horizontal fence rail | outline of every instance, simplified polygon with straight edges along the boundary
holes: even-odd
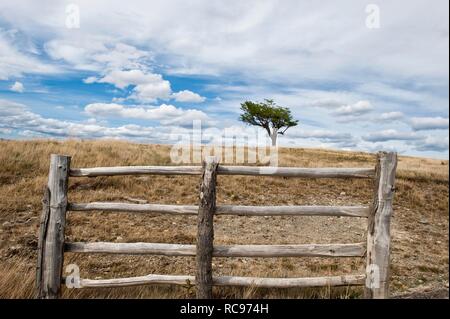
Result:
[[[370,209],[368,206],[252,206],[230,205],[220,205],[216,207],[215,215],[230,215],[253,216],[283,216],[287,215],[298,216],[330,216],[363,217],[368,217]],[[197,215],[198,211],[198,206],[192,205],[173,205],[151,204],[140,204],[109,202],[94,202],[90,203],[68,203],[68,211],[100,211],[123,212],[148,213],[156,213],[182,215]]]
[[[223,166],[219,165],[217,173],[221,175],[243,175],[266,176],[298,177],[309,178],[369,178],[373,176],[375,172],[373,168],[308,168],[286,167],[266,167],[244,166]]]
[[[75,168],[70,170],[69,175],[73,177],[86,177],[109,176],[134,175],[202,175],[202,166],[122,166],[120,167],[106,167],[84,168]]]
[[[217,174],[222,175],[241,175],[264,176],[299,177],[308,178],[369,178],[374,176],[375,172],[374,168],[308,168],[286,167],[266,167],[244,166],[227,166],[219,165],[217,169]],[[87,177],[108,176],[131,175],[202,175],[202,166],[125,166],[123,167],[106,167],[84,168],[74,168],[69,171],[69,175],[73,177]]]
[[[222,214],[226,215],[261,216],[284,216],[288,215],[297,216],[330,216],[353,217],[368,217],[369,211],[369,206],[253,206],[231,205],[225,205],[221,206],[219,205],[215,213],[217,216]]]
[[[355,244],[314,244],[292,245],[215,245],[212,254],[215,257],[363,257],[365,254],[365,243],[357,243]],[[146,243],[125,243],[95,242],[85,243],[81,242],[65,243],[65,251],[77,253],[97,253],[120,254],[145,254],[175,256],[196,256],[196,246],[187,244]]]
[[[275,278],[253,277],[225,276],[213,277],[212,284],[216,286],[247,286],[265,288],[283,288],[306,287],[352,286],[359,285],[364,285],[366,276],[362,274],[360,275],[347,275],[339,276],[317,277],[289,278]],[[98,279],[94,280],[88,279],[80,279],[80,288],[105,288],[134,286],[150,284],[171,284],[187,286],[196,284],[195,280],[195,276],[179,275],[158,275],[153,274],[149,275],[125,278],[105,279]]]
[[[197,215],[198,211],[198,206],[192,205],[171,205],[149,204],[135,204],[127,203],[105,202],[94,202],[90,203],[71,203],[67,206],[69,211],[100,211],[123,212],[148,213],[156,213],[182,215]]]

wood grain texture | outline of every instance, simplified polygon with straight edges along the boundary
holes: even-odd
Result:
[[[199,201],[199,206],[197,218],[197,234],[196,257],[196,295],[197,299],[212,299],[212,257],[213,251],[214,229],[213,221],[216,208],[216,181],[218,162],[215,157],[207,157],[203,163],[203,176],[200,188]]]
[[[374,176],[374,170],[371,168],[309,168],[287,167],[268,167],[260,166],[262,167],[250,166],[219,166],[218,171],[218,175],[241,175],[264,176],[277,176],[292,177],[315,178],[368,178]]]
[[[285,215],[298,216],[332,216],[355,217],[367,217],[369,212],[369,207],[363,206],[250,206],[228,205],[217,206],[216,215],[231,215],[254,216],[281,216]]]
[[[275,278],[225,276],[213,277],[212,283],[216,286],[245,286],[271,288],[315,287],[344,286],[363,285],[365,280],[365,275],[345,275],[341,276],[317,277],[291,278]],[[158,275],[152,274],[144,276],[126,278],[106,279],[95,280],[85,279],[80,279],[80,288],[117,287],[134,286],[152,284],[169,284],[184,285],[188,286],[196,284],[194,276],[176,275]]]
[[[123,212],[148,213],[175,214],[174,215],[198,215],[198,205],[171,205],[149,204],[134,204],[130,203],[110,202],[93,202],[91,203],[70,203],[68,206],[68,210],[73,211],[100,211]]]
[[[40,298],[43,294],[43,273],[44,265],[45,241],[47,234],[49,215],[50,217],[50,192],[47,185],[44,189],[44,195],[42,201],[43,208],[42,210],[39,228],[38,247],[37,263],[36,272],[36,285],[37,297]]]
[[[389,281],[390,247],[390,221],[393,211],[392,205],[395,188],[395,176],[397,164],[397,153],[390,153],[380,152],[377,156],[377,161],[373,202],[368,220],[367,249],[367,256],[365,298],[381,299],[389,297]]]
[[[344,286],[363,285],[365,280],[365,275],[344,275],[342,276],[316,277],[292,278],[275,278],[253,277],[240,277],[230,276],[216,277],[213,281],[214,285],[223,286],[249,286],[267,288],[283,288],[306,287],[317,287],[340,286]]]
[[[299,177],[308,178],[368,178],[374,176],[374,169],[370,168],[308,168],[286,167],[248,166],[228,166],[218,165],[217,174],[224,175],[238,175],[269,176]],[[122,167],[105,167],[83,168],[75,168],[70,170],[70,176],[77,177],[116,176],[121,175],[202,175],[202,166],[124,166]]]
[[[250,206],[228,205],[218,205],[216,209],[215,215],[230,215],[253,216],[281,216],[285,215],[298,216],[331,216],[354,217],[367,217],[371,208],[367,206]],[[171,205],[149,204],[138,204],[114,202],[93,202],[91,203],[68,203],[68,210],[73,211],[100,211],[123,212],[150,213],[156,213],[182,215],[198,215],[198,206],[192,205]]]
[[[365,255],[365,243],[356,243],[354,244],[312,244],[290,245],[214,245],[212,255],[215,257],[361,257]],[[156,243],[121,243],[99,242],[84,243],[82,242],[65,243],[65,252],[84,253],[128,254],[145,254],[175,256],[196,256],[196,245]]]
[[[213,256],[218,257],[362,257],[365,253],[365,243],[358,243],[356,244],[313,244],[291,245],[238,245],[222,246],[218,245],[214,247]]]
[[[48,210],[48,216],[45,229],[40,232],[42,238],[39,240],[41,244],[42,256],[38,261],[40,269],[40,273],[39,278],[42,282],[38,284],[39,290],[38,294],[40,298],[50,299],[59,298],[60,296],[64,249],[64,235],[66,214],[68,183],[68,174],[70,167],[70,157],[61,155],[51,154],[50,167],[47,189],[49,193],[45,195],[49,204],[46,209],[46,200],[44,200],[44,210]]]
[[[83,168],[75,168],[70,170],[70,176],[75,177],[86,177],[109,176],[132,175],[200,175],[202,172],[202,166],[121,166],[119,167],[105,167]]]

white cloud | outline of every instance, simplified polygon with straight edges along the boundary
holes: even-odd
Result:
[[[402,141],[406,141],[411,140],[409,141],[419,140],[423,139],[423,137],[412,132],[401,132],[394,129],[387,129],[389,130],[384,130],[382,131],[369,133],[369,134],[362,137],[363,140],[371,142],[378,142],[393,141],[397,140]]]
[[[107,83],[112,84],[118,88],[123,89],[131,85],[137,85],[153,83],[157,83],[163,81],[162,76],[158,74],[147,73],[139,69],[135,69],[131,70],[113,70],[109,72],[104,76],[100,78],[90,77],[85,79],[85,83],[91,83],[95,82],[102,83]]]
[[[0,134],[7,135],[11,133],[12,131],[12,129],[4,128],[0,127]]]
[[[289,135],[291,135],[295,137],[306,138],[316,138],[334,140],[351,139],[351,134],[347,133],[343,133],[334,131],[324,130],[296,130],[294,129],[289,132]]]
[[[87,84],[91,84],[97,82],[98,80],[98,78],[94,76],[89,76],[91,77],[88,77],[84,79],[83,78],[83,82]]]
[[[196,93],[193,92],[188,90],[183,90],[172,94],[172,97],[178,102],[183,102],[200,103],[205,101],[205,98]]]
[[[22,83],[17,81],[10,87],[10,90],[14,92],[23,93],[24,91],[24,87]]]
[[[430,151],[435,152],[444,152],[449,150],[449,136],[443,137],[431,136],[427,136],[424,140],[420,141],[415,144],[415,149],[422,152]]]
[[[25,74],[53,74],[61,71],[58,67],[40,61],[39,56],[31,53],[25,52],[15,45],[15,34],[10,32],[11,33],[4,32],[2,28],[0,28],[0,80],[7,80],[12,77],[19,77]]]
[[[164,79],[160,81],[137,85],[133,90],[133,92],[129,98],[142,102],[153,102],[159,99],[170,99],[171,90],[170,83]]]
[[[399,83],[389,84],[377,82],[369,82],[355,87],[355,91],[370,97],[372,99],[377,99],[384,102],[382,104],[390,103],[394,102],[403,107],[403,110],[408,111],[405,107],[407,105],[411,110],[411,106],[423,106],[430,110],[436,111],[441,110],[441,106],[448,103],[448,97],[436,94],[436,92],[427,90],[427,87],[422,87],[423,84],[419,82],[407,85],[401,82]],[[432,86],[438,87],[440,86],[433,82]]]
[[[409,90],[398,88],[394,86],[383,83],[377,82],[373,82],[371,83],[366,83],[355,88],[360,92],[362,92],[378,96],[391,98],[394,99],[399,100],[403,102],[414,102],[422,100],[422,95],[416,91]]]
[[[413,117],[410,121],[411,126],[415,131],[426,130],[444,129],[448,129],[449,127],[449,120],[448,118],[436,117]]]
[[[93,36],[64,39],[54,39],[45,43],[44,48],[48,55],[55,60],[61,60],[71,65],[75,69],[81,70],[98,71],[106,72],[110,70],[129,68],[136,68],[144,66],[147,60],[151,58],[150,53],[145,51],[140,50],[133,46],[121,42],[109,41],[103,37],[97,38]]]
[[[1,18],[4,25],[10,25],[28,38],[29,46],[4,33],[0,34],[0,79],[19,79],[24,73],[46,74],[63,69],[76,75],[88,76],[85,83],[93,83],[102,80],[115,86],[129,89],[130,95],[126,96],[121,92],[114,101],[144,103],[162,99],[168,104],[173,95],[170,83],[165,83],[167,74],[212,75],[217,77],[204,77],[199,83],[212,83],[217,86],[222,101],[209,100],[202,106],[203,110],[223,112],[225,121],[236,123],[239,103],[246,99],[259,100],[272,97],[281,105],[289,107],[300,121],[318,128],[331,128],[339,132],[350,132],[356,137],[374,131],[394,128],[401,130],[411,128],[417,131],[439,127],[449,127],[447,123],[411,123],[411,117],[426,116],[448,118],[448,1],[440,0],[433,6],[422,0],[381,1],[382,15],[382,28],[375,30],[367,29],[364,23],[366,15],[364,2],[353,0],[337,5],[333,2],[320,3],[298,0],[274,1],[233,1],[225,3],[197,1],[143,1],[122,2],[118,0],[76,1],[82,9],[82,28],[70,31],[64,27],[64,4],[45,0],[38,3],[28,1],[25,6],[6,1],[0,2],[0,12],[8,12]],[[119,76],[108,78],[112,72],[139,70],[145,74],[161,73],[161,81],[127,85],[127,79]],[[370,101],[376,108],[376,112],[350,107],[358,101]],[[394,116],[392,111],[402,112],[405,117],[393,126]],[[78,69],[93,72],[86,75]]]
[[[289,139],[293,139],[297,138],[318,140],[318,141],[329,144],[347,148],[350,147],[356,147],[357,143],[354,137],[349,133],[340,132],[328,130],[321,130],[313,129],[309,130],[301,129],[294,127],[292,130],[288,131],[287,135]]]
[[[19,115],[23,112],[24,112],[26,108],[25,105],[7,100],[4,99],[0,99],[0,116],[5,116],[3,117],[10,116]]]
[[[404,113],[396,111],[397,112],[389,112],[383,113],[380,115],[380,119],[386,121],[393,121],[402,119],[405,117]]]
[[[64,5],[47,2],[36,4],[30,2],[23,6],[16,6],[3,2],[0,6],[3,12],[9,12],[3,19],[30,33],[51,33],[66,41],[73,42],[88,36],[94,37],[93,43],[100,40],[123,39],[145,46],[164,58],[169,71],[187,74],[218,74],[238,71],[257,78],[283,79],[289,81],[298,81],[300,72],[302,79],[332,79],[376,77],[380,74],[406,79],[414,77],[448,79],[448,3],[444,0],[431,7],[424,1],[381,1],[383,16],[382,27],[374,32],[365,26],[365,3],[356,0],[337,5],[333,2],[321,3],[293,0],[280,3],[274,0],[261,2],[249,1],[234,1],[230,3],[194,1],[135,1],[128,3],[117,1],[97,1],[94,6],[91,1],[80,0],[76,3],[82,8],[82,25],[76,36],[64,29]],[[37,15],[41,10],[45,10],[46,15]],[[168,28],[168,23],[177,21]],[[66,52],[58,55],[72,55]]]
[[[102,77],[89,77],[83,80],[86,83],[109,83],[120,89],[124,89],[130,86],[134,86],[132,93],[128,98],[141,102],[154,102],[158,99],[168,100],[168,99],[172,98],[179,102],[187,102],[196,103],[203,102],[205,98],[196,93],[188,90],[172,93],[170,82],[163,79],[162,75],[139,69],[133,69],[131,70],[112,70]]]
[[[148,108],[140,107],[127,107],[119,104],[111,103],[108,104],[104,103],[94,103],[86,106],[85,111],[88,115],[109,118],[119,117],[124,118],[132,118],[139,119],[160,121],[161,124],[166,125],[192,125],[193,120],[199,120],[206,125],[210,123],[211,121],[205,113],[201,111],[193,109],[184,110],[180,108],[176,108],[175,106],[163,104],[156,108],[146,107]]]
[[[38,114],[31,112],[25,105],[6,100],[0,100],[0,129],[4,132],[10,132],[14,129],[18,130],[20,135],[28,137],[34,137],[38,136],[43,137],[66,137],[89,138],[116,138],[147,141],[155,143],[171,139],[170,131],[163,130],[159,127],[147,127],[131,124],[114,127],[110,127],[100,122],[91,120],[84,122],[75,122],[50,118],[45,118]],[[174,128],[177,130],[182,130],[182,128]]]
[[[357,102],[349,105],[345,105],[338,108],[337,107],[336,111],[333,113],[339,116],[357,116],[369,113],[373,110],[373,107],[369,101],[359,101]]]
[[[313,107],[326,108],[335,109],[343,105],[342,100],[339,100],[335,98],[319,98],[308,103],[308,106]]]
[[[96,82],[101,83],[109,83],[120,89],[124,89],[130,86],[134,86],[132,93],[128,98],[143,102],[154,102],[158,99],[169,99],[172,91],[171,90],[170,82],[166,80],[159,74],[155,74],[139,69],[134,69],[130,70],[113,70],[109,72],[101,78],[89,77],[84,80],[85,83],[92,83]]]

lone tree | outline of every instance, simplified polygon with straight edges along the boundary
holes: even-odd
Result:
[[[247,101],[241,104],[241,109],[244,113],[240,115],[240,120],[247,124],[251,125],[260,126],[266,130],[272,142],[272,146],[276,146],[277,138],[278,134],[284,135],[288,128],[298,125],[298,120],[294,120],[289,109],[287,108],[276,105],[272,99],[265,99],[263,103],[258,103]]]

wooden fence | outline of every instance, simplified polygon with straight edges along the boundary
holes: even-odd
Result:
[[[196,256],[196,276],[190,276],[153,274],[139,277],[95,280],[80,279],[80,288],[93,287],[116,287],[149,284],[173,284],[184,285],[189,282],[196,285],[197,298],[212,298],[212,285],[271,287],[277,288],[364,285],[366,298],[387,298],[389,294],[390,219],[392,211],[397,154],[381,152],[377,154],[376,168],[318,168],[221,166],[214,157],[207,157],[201,166],[151,166],[105,167],[71,169],[69,156],[52,154],[47,188],[44,196],[38,250],[37,279],[38,297],[43,298],[59,298],[61,291],[64,252],[126,254],[147,254],[173,256]],[[216,205],[216,174],[235,175],[277,176],[308,178],[374,178],[374,194],[372,206],[254,206]],[[367,218],[367,243],[339,244],[265,245],[214,245],[213,215],[272,216],[339,216]],[[197,245],[189,245],[158,243],[65,242],[66,211],[104,211],[185,215],[197,215]],[[202,175],[198,206],[118,203],[113,202],[69,203],[67,199],[69,177],[86,177],[128,175],[143,175]],[[224,276],[217,277],[212,275],[212,257],[361,257],[366,256],[366,272],[361,274],[321,277],[295,278],[271,278]]]

